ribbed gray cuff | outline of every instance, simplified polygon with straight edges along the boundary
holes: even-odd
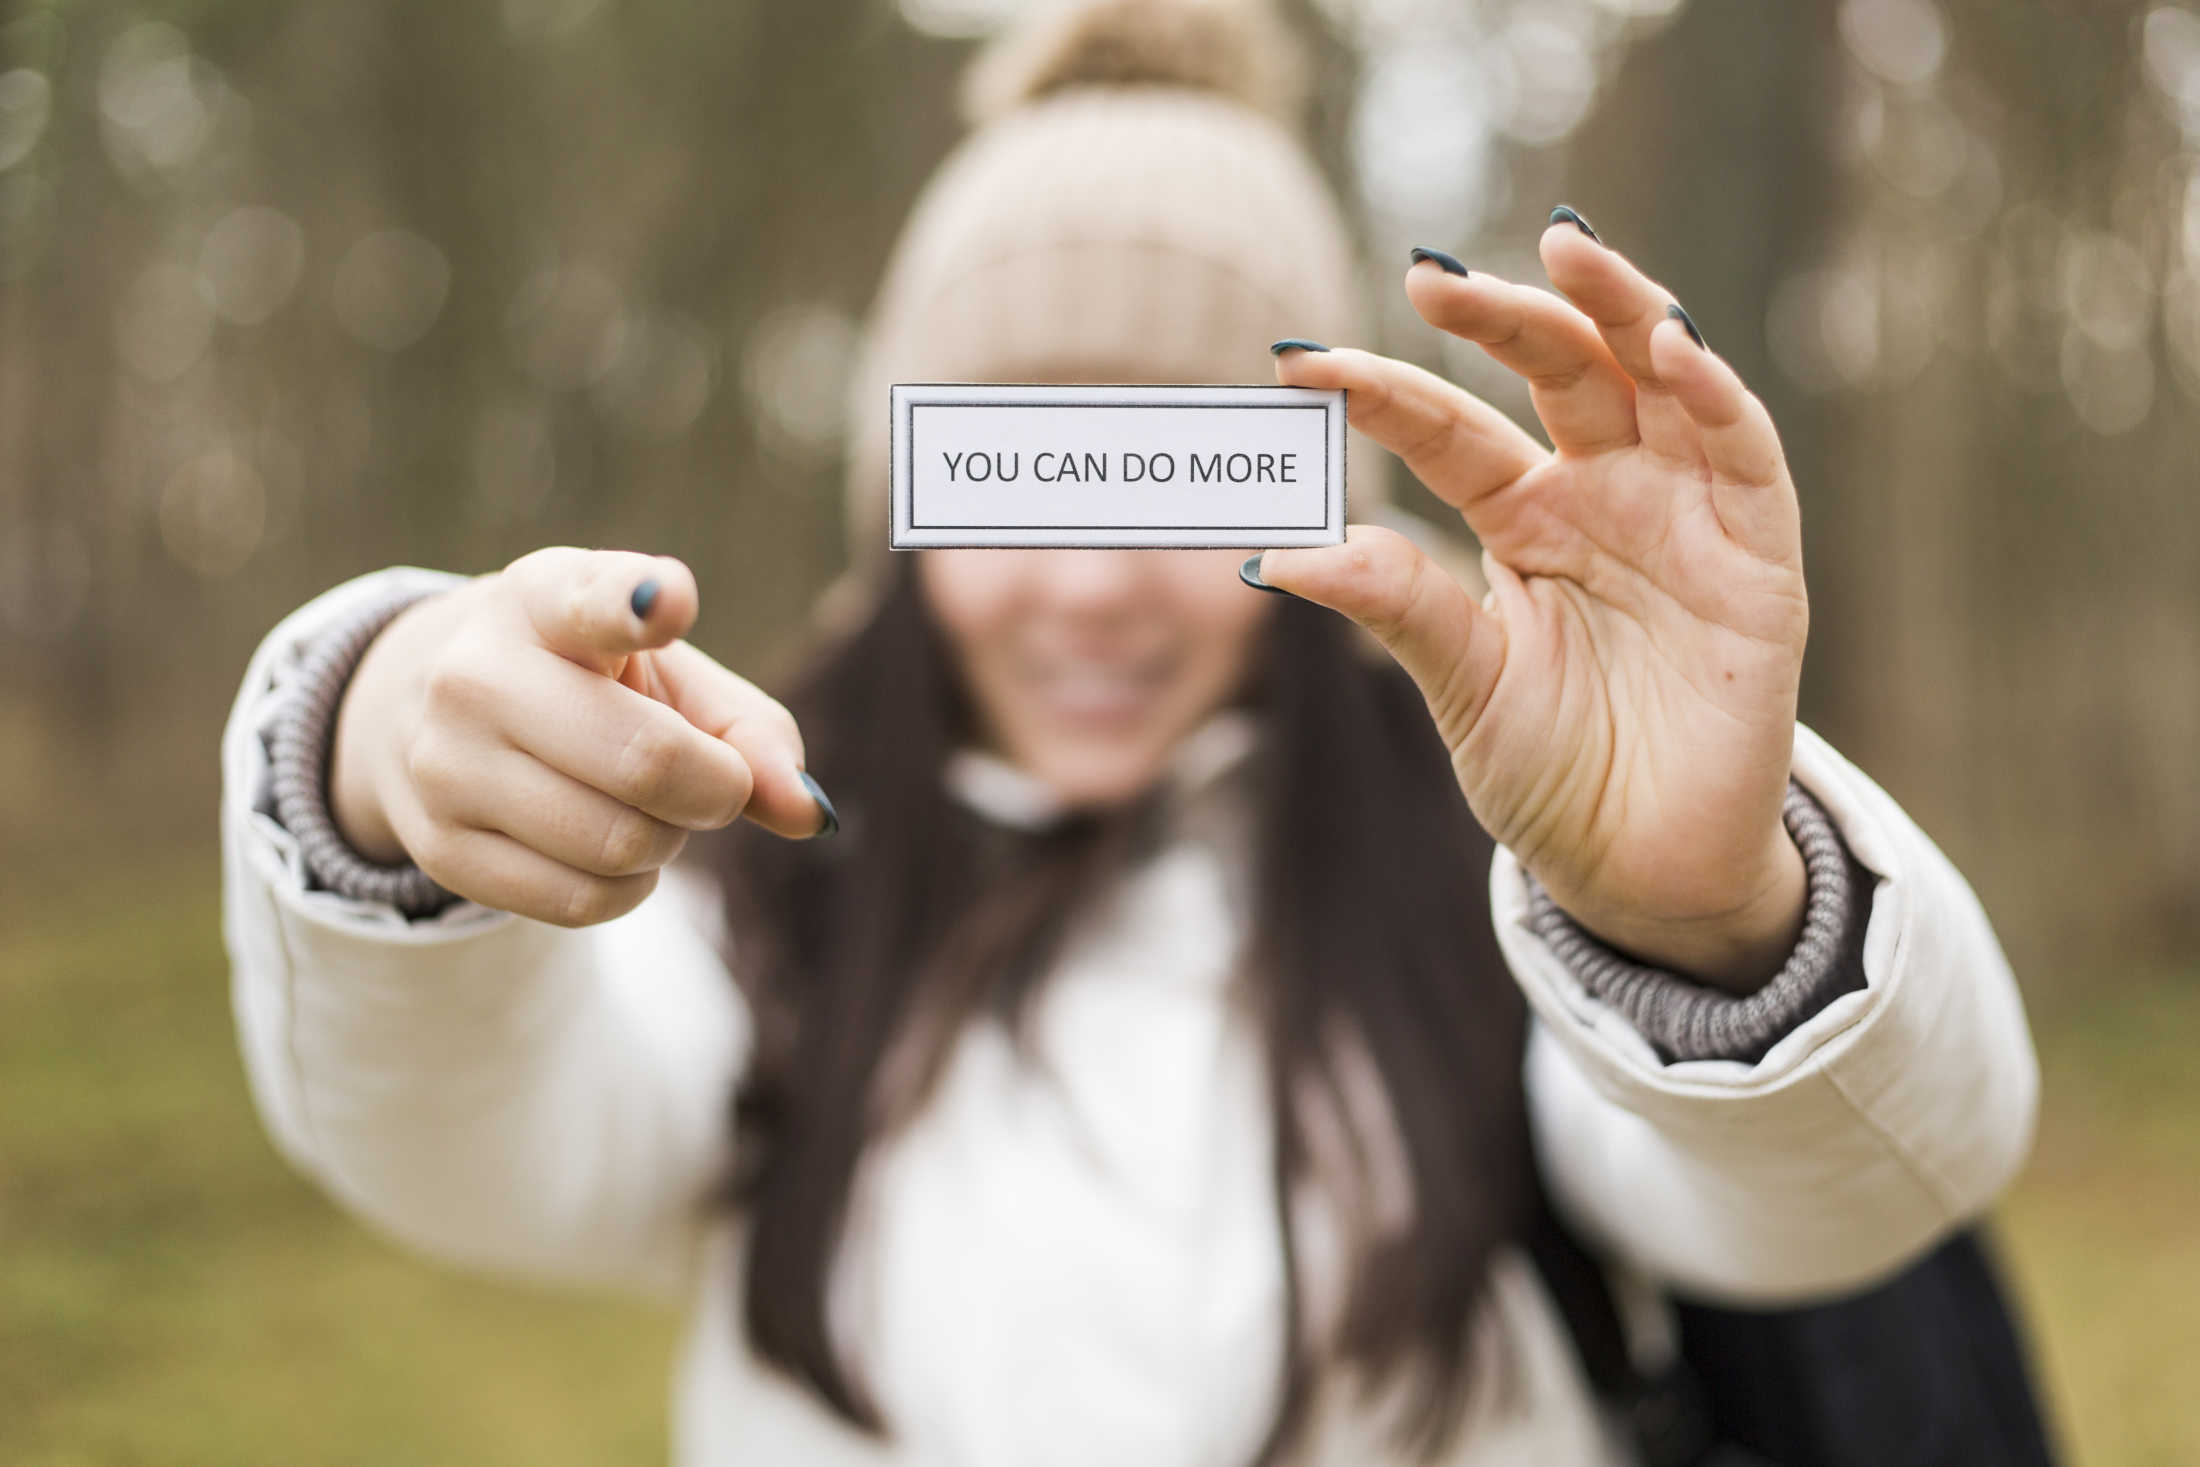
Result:
[[[1861,957],[1872,893],[1871,875],[1854,861],[1824,810],[1805,789],[1790,781],[1782,818],[1806,865],[1808,893],[1804,928],[1781,972],[1755,993],[1740,997],[1718,992],[1669,972],[1634,963],[1594,937],[1570,918],[1532,876],[1528,877],[1529,925],[1591,993],[1623,1014],[1666,1060],[1729,1059],[1755,1063],[1778,1041],[1839,996],[1866,987]]]
[[[415,591],[395,594],[373,603],[324,634],[305,657],[294,699],[276,720],[270,741],[271,776],[277,819],[298,843],[309,877],[321,888],[355,899],[392,906],[410,919],[435,915],[459,899],[432,881],[417,865],[382,866],[368,863],[343,840],[330,811],[327,784],[337,714],[350,679],[368,646],[401,612],[435,592]]]

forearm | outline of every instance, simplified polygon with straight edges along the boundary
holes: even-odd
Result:
[[[289,970],[266,976],[282,985],[290,1105],[303,1124],[307,1168],[345,1205],[406,1243],[448,1261],[523,1275],[666,1285],[680,1277],[701,1199],[718,1170],[723,1107],[736,1071],[735,1033],[723,997],[698,970],[711,956],[662,903],[603,927],[575,933],[513,918],[421,942],[369,937],[296,907],[279,913]]]
[[[646,918],[594,933],[569,933],[463,903],[413,921],[382,890],[346,880],[356,854],[312,855],[290,821],[331,832],[325,809],[301,819],[299,787],[279,797],[272,747],[288,745],[294,786],[327,756],[298,716],[320,656],[362,628],[391,596],[441,589],[452,581],[415,572],[387,574],[334,591],[277,630],[255,659],[224,745],[226,912],[241,1041],[261,1111],[286,1153],[367,1218],[420,1247],[467,1262],[565,1276],[661,1278],[679,1266],[696,1196],[716,1169],[722,1107],[739,1047],[739,1009],[715,953],[668,901]]]
[[[1708,1297],[1767,1303],[1807,1298],[1874,1279],[1988,1205],[2015,1172],[2029,1144],[2038,1080],[2020,997],[1991,930],[1961,875],[1884,793],[1805,730],[1797,737],[1796,776],[1816,797],[1873,885],[1861,955],[1866,987],[1838,994],[1754,1059],[1668,1062],[1623,1008],[1586,987],[1537,933],[1526,884],[1508,861],[1493,876],[1493,904],[1507,958],[1540,1019],[1529,1068],[1529,1091],[1543,1167],[1553,1194],[1582,1227],[1656,1276]]]

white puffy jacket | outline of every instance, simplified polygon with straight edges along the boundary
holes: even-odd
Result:
[[[697,1303],[676,1393],[676,1461],[702,1464],[1239,1464],[1252,1458],[1274,1408],[1285,1288],[1260,1049],[1227,992],[1241,931],[1227,852],[1187,840],[1162,851],[1048,981],[1036,1018],[1037,1064],[993,1027],[974,1026],[925,1113],[867,1164],[829,1305],[834,1331],[893,1425],[885,1441],[854,1432],[748,1352],[738,1329],[738,1231],[700,1201],[725,1163],[727,1102],[747,1052],[747,1015],[723,964],[710,894],[676,878],[625,919],[569,932],[463,903],[426,922],[311,888],[292,838],[272,815],[265,734],[293,692],[302,649],[396,586],[449,584],[427,572],[391,571],[339,587],[282,622],[253,658],[224,741],[225,916],[242,1048],[263,1118],[284,1154],[370,1225],[433,1257],[507,1274],[686,1291]],[[1717,1301],[1801,1302],[1874,1280],[1982,1211],[2013,1176],[2029,1144],[2038,1080],[2021,1001],[1992,931],[1961,875],[1883,792],[1808,730],[1798,730],[1793,770],[1877,881],[1865,948],[1866,990],[1840,996],[1759,1060],[1664,1063],[1622,1017],[1589,994],[1529,928],[1522,873],[1501,851],[1490,880],[1503,953],[1537,1014],[1525,1075],[1539,1159],[1554,1197],[1578,1228],[1639,1277]],[[1516,1363],[1514,1394],[1480,1393],[1449,1459],[1465,1467],[1615,1462],[1558,1322],[1530,1268],[1509,1253],[1496,1261],[1487,1327]],[[1313,1461],[1394,1461],[1384,1401],[1344,1395],[1323,1404],[1306,1456]]]

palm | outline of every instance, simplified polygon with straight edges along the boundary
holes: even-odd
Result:
[[[1528,375],[1558,453],[1547,452],[1487,406],[1411,368],[1343,353],[1291,358],[1286,374],[1294,381],[1354,387],[1354,422],[1402,454],[1429,487],[1459,508],[1489,554],[1494,597],[1486,611],[1446,606],[1399,545],[1361,536],[1343,551],[1299,552],[1276,570],[1290,588],[1351,613],[1376,630],[1420,680],[1476,815],[1578,916],[1609,935],[1657,948],[1660,928],[1718,922],[1787,877],[1777,819],[1792,746],[1795,699],[1807,620],[1794,499],[1770,424],[1721,362],[1695,347],[1676,324],[1659,333],[1666,297],[1614,256],[1563,229],[1546,241],[1554,271],[1589,313],[1540,292],[1418,269],[1408,282],[1423,313]]]
[[[1556,457],[1501,492],[1469,519],[1493,557],[1523,577],[1530,616],[1506,615],[1509,654],[1483,715],[1452,742],[1456,766],[1476,812],[1533,870],[1551,866],[1583,884],[1613,885],[1661,906],[1697,912],[1717,905],[1724,864],[1706,847],[1704,821],[1786,777],[1806,612],[1799,567],[1760,560],[1729,538],[1701,481],[1677,483],[1673,470],[1638,447],[1578,461]]]

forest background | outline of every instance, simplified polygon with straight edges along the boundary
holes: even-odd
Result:
[[[0,1458],[12,1462],[657,1461],[672,1320],[638,1305],[542,1298],[436,1275],[371,1239],[280,1168],[253,1125],[227,1032],[214,890],[215,740],[247,655],[280,615],[338,580],[395,561],[479,572],[543,543],[616,544],[683,555],[703,585],[702,646],[767,675],[800,646],[812,602],[842,567],[843,381],[876,278],[914,193],[960,134],[955,83],[974,46],[1019,0],[513,0],[463,7],[426,0],[11,0],[0,8]],[[1406,246],[1434,243],[1507,278],[1541,282],[1532,247],[1550,205],[1564,199],[1680,297],[1781,423],[1803,500],[1814,615],[1803,716],[1896,794],[1972,878],[2009,946],[2039,1023],[2049,1079],[2041,1148],[1999,1226],[2070,1455],[2104,1465],[2200,1460],[2200,840],[2200,10],[2115,0],[1287,0],[1315,60],[1307,136],[1356,215],[1376,344],[1527,412],[1503,376],[1400,311]],[[1442,512],[1398,473],[1401,500]]]

